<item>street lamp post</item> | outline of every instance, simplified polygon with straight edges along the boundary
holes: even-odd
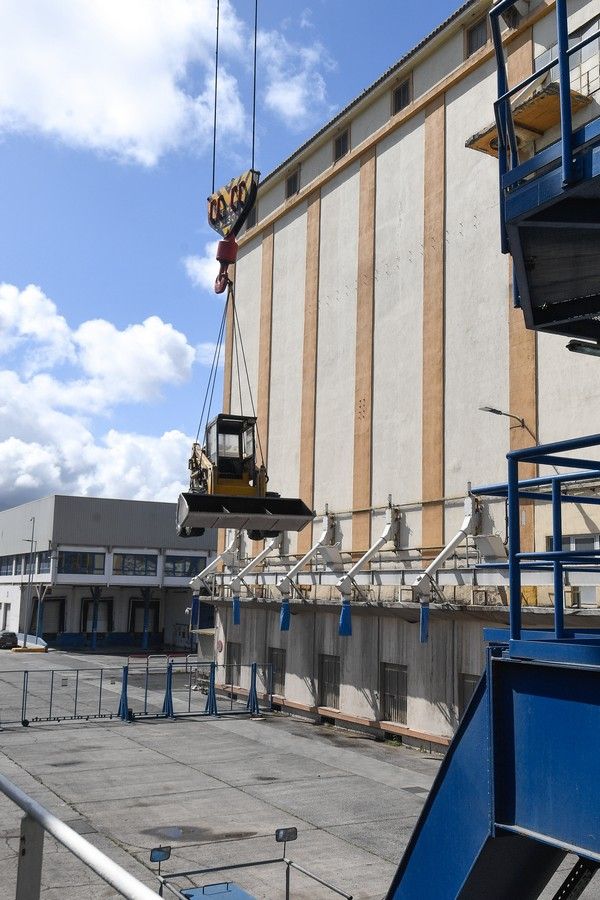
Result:
[[[28,627],[29,615],[31,599],[33,576],[34,542],[35,526],[35,516],[30,519],[32,524],[31,533],[31,537],[23,540],[26,542],[30,542],[30,546],[28,568],[28,579],[26,597],[25,617],[24,628],[24,641],[23,646],[27,647]]]

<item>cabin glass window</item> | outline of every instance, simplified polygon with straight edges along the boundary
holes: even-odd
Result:
[[[248,428],[243,434],[243,453],[244,459],[252,458],[254,455],[254,435],[253,428]]]
[[[239,458],[240,454],[239,439],[239,435],[237,434],[219,433],[219,456],[229,458]]]
[[[488,39],[488,32],[487,19],[483,18],[468,29],[466,35],[466,56],[470,57],[486,44]]]
[[[207,455],[214,464],[216,461],[216,425],[214,425],[208,429],[207,434]]]

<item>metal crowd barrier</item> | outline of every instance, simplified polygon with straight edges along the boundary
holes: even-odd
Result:
[[[0,727],[19,724],[26,726],[46,722],[103,720],[121,718],[124,722],[144,718],[165,718],[246,714],[256,715],[272,710],[272,666],[254,663],[236,666],[227,666],[162,656],[160,660],[154,657],[138,662],[131,661],[121,669],[104,667],[0,672]]]

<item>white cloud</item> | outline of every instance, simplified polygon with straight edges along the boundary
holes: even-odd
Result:
[[[0,285],[0,350],[16,368],[0,370],[0,508],[57,491],[104,496],[173,500],[184,486],[191,438],[176,430],[156,436],[110,430],[98,438],[91,429],[94,414],[106,414],[119,403],[150,402],[158,398],[163,387],[180,384],[189,378],[195,361],[201,362],[204,349],[191,347],[184,335],[155,316],[121,330],[105,320],[91,320],[72,330],[55,305],[39,288],[29,285],[23,292],[11,285]],[[28,361],[34,356],[48,370],[62,363],[59,376],[51,371],[34,371]],[[40,318],[37,325],[29,315]]]
[[[189,379],[197,351],[189,344],[185,335],[155,316],[121,330],[108,321],[100,319],[86,321],[73,331],[53,303],[37,286],[30,285],[21,291],[13,285],[0,284],[0,356],[10,353],[16,369],[32,380],[38,395],[54,408],[68,408],[98,413],[108,410],[121,402],[148,402],[160,398],[162,387],[180,384]],[[46,370],[66,361],[76,369],[75,377],[57,379]]]
[[[218,241],[213,241],[205,244],[204,256],[187,256],[183,261],[188,276],[194,285],[212,293],[214,292],[214,283],[219,271],[219,264],[216,260],[216,256]]]
[[[279,31],[260,32],[259,38],[260,64],[266,69],[267,83],[265,95],[266,106],[292,130],[302,130],[322,116],[330,114],[334,108],[328,103],[324,73],[334,68],[334,62],[321,43],[316,42],[307,47],[290,43]]]
[[[0,130],[40,133],[60,139],[72,146],[89,148],[145,165],[153,165],[167,150],[191,144],[198,146],[210,140],[212,123],[215,6],[213,0],[101,0],[37,0],[25,5],[19,0],[5,0],[0,6],[0,32],[3,38],[0,60]],[[245,136],[245,120],[236,81],[224,66],[220,73],[219,98],[221,133]],[[244,46],[244,28],[228,0],[221,0],[221,53],[239,56]]]

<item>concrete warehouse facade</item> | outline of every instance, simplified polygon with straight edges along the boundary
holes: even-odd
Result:
[[[266,654],[276,664],[281,701],[312,713],[355,722],[443,742],[450,737],[483,663],[482,623],[503,620],[508,591],[501,567],[487,583],[472,572],[483,556],[501,561],[506,534],[504,501],[489,501],[479,508],[478,535],[487,535],[487,552],[475,536],[436,577],[436,597],[450,607],[433,611],[429,644],[420,644],[413,590],[414,578],[460,528],[469,486],[505,481],[507,450],[600,430],[600,368],[595,360],[564,352],[565,338],[526,331],[521,311],[513,309],[510,259],[500,253],[497,161],[493,150],[496,70],[487,21],[490,0],[470,0],[262,182],[255,216],[242,238],[235,271],[236,309],[242,331],[271,487],[286,496],[299,496],[317,512],[314,526],[287,538],[248,585],[239,626],[231,623],[226,573],[212,595],[218,609],[217,654],[247,661]],[[546,64],[557,50],[553,0],[531,0],[504,31],[512,84]],[[514,102],[523,106],[518,134],[523,153],[557,139],[558,107],[552,71]],[[353,637],[340,639],[337,629],[341,598],[335,582],[382,534],[390,496],[400,524],[393,544],[388,543],[353,581]],[[317,558],[295,579],[290,632],[279,631],[280,580],[318,537],[330,513],[341,555],[335,564]],[[572,94],[575,124],[597,117],[600,82],[597,40],[573,59]],[[564,528],[574,548],[599,547],[600,519],[572,504],[564,512]],[[224,411],[236,413],[251,409],[243,379],[236,378],[231,314],[226,343]],[[532,505],[522,509],[523,549],[545,546],[551,531],[550,510]],[[570,1],[569,31],[574,40],[598,25],[599,0]],[[582,615],[594,615],[598,588],[582,579],[567,586],[569,602]],[[522,601],[531,608],[528,621],[542,622],[551,594],[551,582],[526,586]],[[260,546],[246,541],[241,555],[251,559]],[[488,406],[513,417],[482,412]]]
[[[37,634],[56,647],[188,647],[192,594],[188,581],[214,557],[215,532],[207,532],[200,538],[185,540],[177,537],[175,527],[175,504],[54,495],[0,512],[0,628]],[[204,603],[193,606],[201,628],[212,625],[212,609]],[[31,548],[32,528],[34,544]]]

